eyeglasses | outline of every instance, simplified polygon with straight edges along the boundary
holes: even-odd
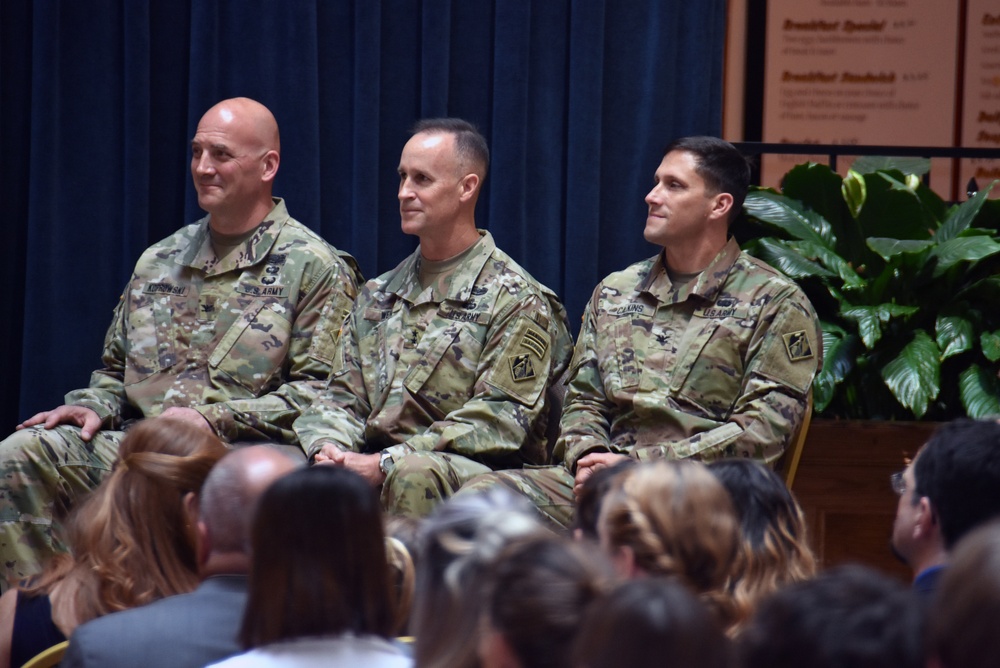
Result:
[[[906,490],[906,485],[903,476],[903,472],[901,471],[890,475],[890,484],[893,492],[899,496],[903,496]]]

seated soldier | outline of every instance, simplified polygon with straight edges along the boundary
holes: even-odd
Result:
[[[822,355],[818,320],[809,301],[796,284],[762,262],[742,252],[727,230],[740,211],[749,186],[750,170],[746,159],[730,144],[713,137],[688,137],[672,142],[655,174],[653,188],[645,198],[649,208],[644,237],[663,248],[657,255],[611,275],[597,286],[587,307],[574,355],[555,455],[558,466],[487,474],[466,485],[472,492],[501,483],[530,497],[553,522],[566,527],[572,518],[574,494],[594,471],[630,457],[639,460],[692,458],[710,460],[726,456],[752,457],[770,463],[778,459],[795,435],[807,409],[808,392]]]
[[[209,215],[149,248],[141,256],[115,310],[102,353],[103,367],[93,373],[89,387],[66,394],[66,404],[23,421],[17,432],[0,443],[0,587],[38,571],[46,557],[65,549],[53,525],[79,495],[92,489],[111,471],[124,430],[134,420],[162,415],[185,420],[228,441],[295,442],[291,424],[326,379],[342,321],[355,297],[358,277],[353,259],[339,252],[289,215],[283,200],[272,197],[272,186],[281,158],[277,123],[269,110],[254,100],[238,98],[218,103],[203,115],[192,142],[191,172],[200,205]]]
[[[470,123],[457,119],[432,119],[418,123],[399,160],[399,196],[402,231],[419,237],[419,249],[394,269],[366,284],[344,325],[339,351],[326,393],[296,421],[294,428],[307,455],[317,464],[346,466],[380,488],[384,508],[392,515],[426,516],[436,504],[471,478],[494,469],[542,463],[546,455],[547,387],[565,369],[572,348],[564,310],[556,296],[496,247],[492,235],[475,227],[475,205],[488,168],[489,155],[485,140]]]

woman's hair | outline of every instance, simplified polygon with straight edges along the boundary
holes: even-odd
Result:
[[[132,426],[120,443],[118,460],[113,471],[72,514],[68,526],[68,540],[72,556],[57,557],[36,582],[23,590],[29,594],[48,594],[63,578],[72,577],[78,585],[74,602],[76,615],[80,623],[108,613],[136,607],[164,597],[193,590],[199,582],[193,532],[182,501],[187,492],[198,493],[211,468],[228,450],[214,435],[178,420],[170,419],[149,419]]]
[[[517,657],[522,668],[568,668],[572,665],[570,651],[587,605],[609,587],[614,580],[613,569],[600,553],[560,536],[542,535],[516,541],[502,551],[490,573],[482,619],[489,630],[500,634]]]
[[[733,597],[741,620],[745,620],[761,600],[784,585],[805,580],[814,576],[817,568],[816,559],[806,540],[806,527],[802,510],[789,490],[775,473],[759,462],[747,459],[727,459],[711,463],[708,468],[722,483],[729,493],[740,521],[742,535],[737,560],[728,588]]]
[[[416,593],[411,624],[416,637],[415,662],[423,668],[460,668],[477,665],[477,640],[483,593],[483,581],[498,553],[512,540],[547,530],[540,524],[539,515],[530,502],[501,488],[497,488],[483,493],[460,495],[445,502],[426,520],[419,536]]]
[[[574,668],[615,668],[622,665],[631,668],[725,668],[733,664],[733,648],[723,633],[715,616],[684,586],[673,579],[651,577],[629,580],[589,605],[579,630],[572,654]]]
[[[635,566],[647,575],[676,577],[704,600],[719,616],[721,622],[727,627],[735,621],[735,606],[725,587],[731,574],[739,540],[739,523],[728,494],[719,481],[700,463],[688,460],[664,461],[638,466],[624,472],[617,478],[618,486],[605,500],[599,521],[602,543],[614,553],[624,547],[632,551]]]
[[[390,637],[394,631],[394,604],[388,568],[382,514],[377,492],[361,476],[341,467],[317,466],[294,471],[276,480],[261,496],[252,529],[252,565],[249,583],[249,595],[239,638],[247,649],[293,638],[351,633]]]

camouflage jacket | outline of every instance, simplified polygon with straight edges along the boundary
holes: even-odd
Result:
[[[295,423],[295,429],[308,457],[314,455],[326,440],[360,453],[387,449],[395,459],[413,449],[456,452],[495,468],[542,462],[545,458],[546,386],[567,367],[572,347],[564,310],[557,297],[497,248],[490,233],[480,232],[482,236],[439,293],[434,285],[422,290],[418,280],[420,249],[391,271],[366,284],[343,328],[338,359],[331,375],[328,392]]]
[[[103,419],[103,428],[119,428],[125,419],[156,416],[170,406],[191,407],[200,411],[225,440],[295,441],[291,426],[301,407],[310,404],[327,379],[342,320],[350,309],[360,277],[352,257],[339,253],[301,223],[289,217],[284,202],[277,198],[275,207],[246,244],[220,261],[212,248],[207,216],[144,251],[118,304],[106,336],[102,359],[104,366],[92,374],[89,388],[67,393],[66,403],[90,407]]]
[[[764,263],[741,252],[736,242],[731,239],[696,281],[678,288],[672,285],[660,255],[613,274],[597,286],[585,312],[582,330],[577,341],[555,454],[573,472],[580,457],[593,450],[633,455],[636,459],[737,456],[773,461],[781,454],[804,417],[808,391],[823,354],[818,322],[810,302],[795,284]]]

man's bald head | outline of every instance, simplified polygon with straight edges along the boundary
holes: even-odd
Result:
[[[266,488],[278,478],[295,469],[298,465],[292,458],[275,448],[261,445],[239,448],[229,453],[212,469],[203,486],[198,503],[199,522],[204,524],[210,543],[211,554],[228,553],[249,554],[249,533],[257,500]]]
[[[191,143],[192,149],[191,171],[200,206],[211,215],[210,223],[216,231],[229,234],[239,234],[250,230],[261,222],[274,205],[271,198],[273,185],[280,162],[280,141],[276,119],[264,105],[247,98],[234,98],[217,103],[203,115]]]
[[[280,152],[280,137],[277,122],[271,111],[261,103],[247,97],[238,97],[221,101],[205,112],[199,125],[210,123],[236,128],[242,138],[263,150],[274,150]]]

